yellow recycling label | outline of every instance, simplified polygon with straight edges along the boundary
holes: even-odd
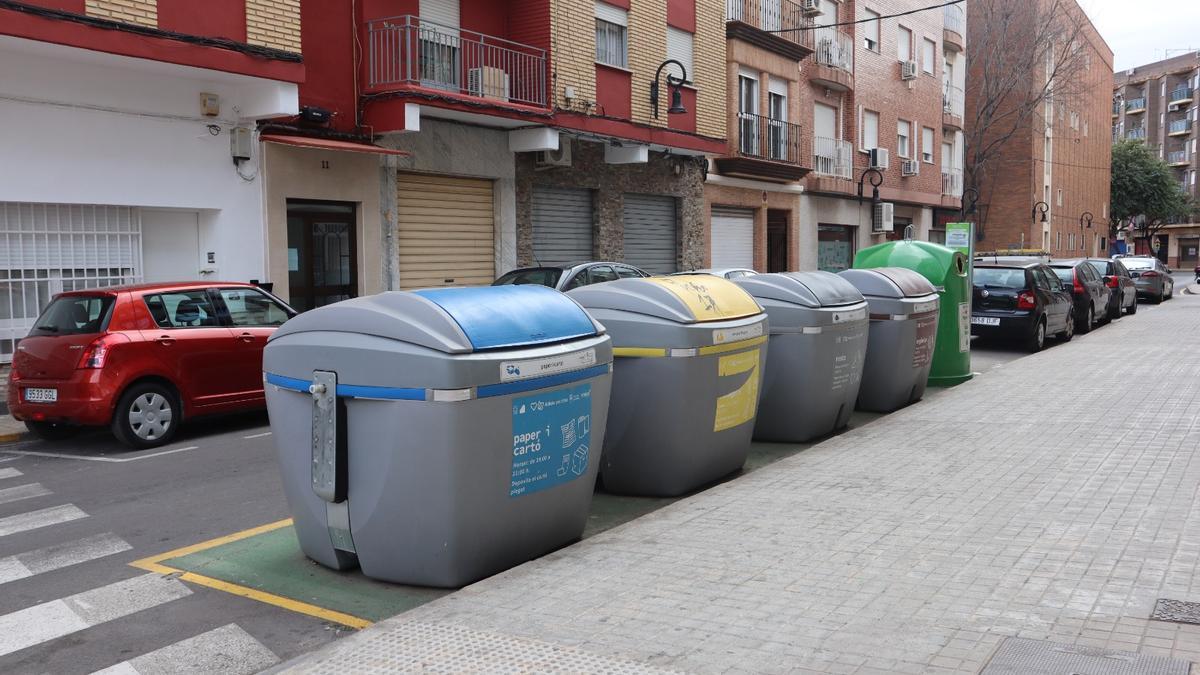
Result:
[[[648,278],[644,280],[661,285],[682,300],[698,321],[706,321],[737,318],[755,315],[763,312],[758,304],[750,294],[732,282],[712,275],[698,274]]]
[[[714,425],[714,433],[735,427],[754,419],[758,402],[761,349],[754,349],[748,351],[720,357],[718,361],[718,375],[722,378],[738,375],[749,372],[749,376],[743,385],[731,393],[718,397]]]

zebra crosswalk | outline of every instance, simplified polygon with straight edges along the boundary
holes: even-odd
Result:
[[[5,657],[16,657],[20,652],[64,638],[77,639],[73,636],[103,625],[117,625],[126,617],[188,598],[194,592],[186,583],[168,576],[145,573],[41,602],[0,615],[0,671],[5,670]],[[96,671],[110,675],[149,675],[159,673],[227,673],[235,675],[257,672],[280,661],[275,654],[235,622],[186,636],[176,642]],[[110,557],[132,549],[130,544],[112,532],[102,532],[0,557],[0,587],[65,568],[97,564]],[[38,531],[43,535],[41,544],[55,531],[46,529],[88,519],[90,515],[73,504],[65,503],[0,517],[0,540],[10,552],[23,534]],[[38,481],[8,486],[24,474],[13,467],[0,468],[0,505],[7,505],[6,510],[18,509],[22,501],[54,495]]]

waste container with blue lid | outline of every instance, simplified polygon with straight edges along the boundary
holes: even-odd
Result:
[[[800,442],[830,433],[847,425],[854,408],[860,385],[867,344],[868,321],[867,304],[858,290],[835,274],[821,271],[763,274],[735,279],[735,283],[752,295],[765,309],[770,321],[770,353],[768,357],[762,398],[753,437],[763,441]]]
[[[568,292],[607,328],[613,340],[614,362],[613,390],[601,468],[601,480],[605,490],[625,494],[672,497],[693,490],[741,468],[748,454],[761,385],[766,345],[766,317],[754,299],[729,281],[709,275],[678,275],[640,279],[625,279],[581,287]]]
[[[933,360],[938,328],[940,300],[937,290],[924,276],[907,268],[881,267],[868,269],[851,269],[840,272],[839,276],[854,285],[868,301],[870,315],[870,324],[866,360],[857,405],[860,410],[887,413],[920,400],[924,394]]]
[[[319,563],[339,570],[359,566],[367,577],[402,583],[446,587],[465,585],[580,538],[587,520],[606,424],[611,381],[611,342],[604,330],[575,301],[552,289],[531,285],[392,292],[340,302],[306,312],[290,320],[274,334],[263,352],[267,403],[285,491],[303,552]]]

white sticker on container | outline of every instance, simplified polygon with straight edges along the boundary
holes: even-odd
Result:
[[[516,361],[505,361],[500,363],[500,382],[506,382],[546,376],[593,366],[596,362],[596,356],[594,348],[562,355],[549,357]]]
[[[935,311],[939,308],[939,303],[936,301],[931,301],[929,302],[921,303],[914,305],[911,314],[920,314]]]
[[[833,325],[864,320],[867,318],[868,310],[866,307],[860,309],[847,311],[838,311],[833,313]]]
[[[971,315],[969,303],[959,303],[959,349],[961,353],[965,353],[969,351],[970,345],[970,321]]]
[[[758,337],[763,334],[763,323],[761,321],[751,325],[734,328],[717,329],[713,331],[713,344],[717,345],[735,342],[747,339]]]

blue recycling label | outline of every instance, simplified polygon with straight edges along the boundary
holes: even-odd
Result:
[[[544,490],[577,479],[587,472],[589,462],[591,421],[591,383],[514,399],[512,420],[513,438],[510,497],[516,497]]]

